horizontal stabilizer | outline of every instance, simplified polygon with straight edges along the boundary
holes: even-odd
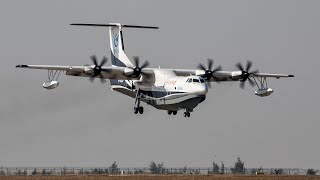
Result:
[[[106,27],[110,27],[110,26],[114,27],[119,26],[129,28],[140,28],[155,29],[159,29],[159,27],[152,26],[148,26],[132,25],[128,25],[115,23],[103,24],[95,24],[79,23],[73,23],[69,25],[85,26],[91,26]]]

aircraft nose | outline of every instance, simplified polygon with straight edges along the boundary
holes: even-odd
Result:
[[[206,84],[202,84],[198,86],[197,89],[196,94],[201,95],[206,95],[208,91],[208,86]]]

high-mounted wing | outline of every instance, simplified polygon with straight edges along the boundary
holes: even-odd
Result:
[[[211,81],[239,81],[239,80],[243,82],[247,80],[248,79],[252,85],[253,84],[255,83],[249,78],[251,77],[264,78],[269,78],[273,77],[278,79],[282,77],[294,77],[293,75],[285,74],[279,74],[263,73],[259,73],[258,70],[250,71],[251,65],[252,67],[252,63],[251,61],[247,61],[247,63],[245,67],[242,66],[241,63],[237,63],[236,66],[238,69],[238,71],[223,71],[221,66],[216,66],[218,67],[212,68],[214,63],[212,59],[208,59],[208,64],[206,68],[201,62],[198,66],[199,70],[183,69],[179,69],[173,70],[176,74],[177,76],[181,76],[196,75],[201,76],[210,82]]]
[[[95,69],[96,65],[86,66],[71,66],[51,65],[18,65],[15,67],[19,68],[38,69],[45,70],[60,71],[64,71],[66,75],[75,76],[90,77],[106,79],[130,80],[136,80],[140,78],[139,76],[135,76],[125,75],[130,73],[132,70],[133,72],[132,68],[125,67],[105,66],[99,67],[99,70]],[[147,70],[144,69],[143,73],[148,74],[146,75],[152,74],[152,71],[145,69]],[[98,72],[99,74],[96,73]]]
[[[217,71],[212,74],[212,76],[215,77],[209,80],[211,81],[237,81],[242,78],[242,71],[224,71],[220,70],[222,71]],[[206,73],[204,70],[186,69],[172,69],[172,71],[174,71],[177,76],[185,76],[194,75],[206,77]],[[294,75],[288,74],[283,74],[263,73],[254,73],[250,75],[256,77],[276,78],[278,79],[281,78],[294,77]]]
[[[279,79],[279,78],[288,77],[294,77],[294,75],[286,74],[277,74],[263,73],[253,73],[252,76],[257,77],[262,77],[271,78],[271,77]]]

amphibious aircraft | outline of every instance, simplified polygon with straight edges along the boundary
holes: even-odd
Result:
[[[267,85],[267,78],[295,77],[293,75],[285,74],[281,74],[261,73],[257,70],[251,71],[252,61],[247,61],[245,68],[241,63],[235,64],[238,70],[234,71],[223,71],[220,65],[215,67],[212,59],[208,59],[207,67],[200,63],[197,69],[172,69],[148,68],[150,62],[146,61],[141,65],[139,57],[133,57],[133,64],[125,53],[123,34],[122,32],[124,28],[134,28],[157,29],[159,27],[147,26],[129,25],[117,23],[99,24],[70,24],[80,26],[109,27],[111,58],[111,62],[112,66],[103,66],[108,62],[105,56],[99,64],[96,55],[91,56],[92,65],[74,66],[50,65],[17,65],[16,68],[42,69],[48,71],[48,81],[42,84],[45,89],[53,89],[59,86],[58,78],[62,71],[67,75],[74,76],[89,77],[90,82],[99,77],[101,82],[105,82],[109,78],[112,90],[117,91],[134,99],[134,104],[133,109],[135,114],[143,114],[144,110],[140,103],[141,101],[158,109],[162,110],[166,110],[169,115],[176,115],[178,110],[184,110],[183,117],[190,117],[190,112],[193,112],[194,108],[206,99],[206,95],[210,86],[210,82],[239,81],[241,89],[243,89],[247,80],[251,86],[257,85],[258,90],[254,91],[256,95],[262,97],[271,95],[274,91]]]

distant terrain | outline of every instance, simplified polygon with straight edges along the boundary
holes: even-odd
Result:
[[[60,176],[55,175],[51,176],[0,176],[0,180],[41,180],[45,179],[50,180],[320,180],[320,176],[316,176],[294,175],[260,175],[258,176],[254,175],[250,176],[244,175],[243,176],[239,175],[133,175],[129,176],[125,175],[118,176],[98,175],[74,175]]]

